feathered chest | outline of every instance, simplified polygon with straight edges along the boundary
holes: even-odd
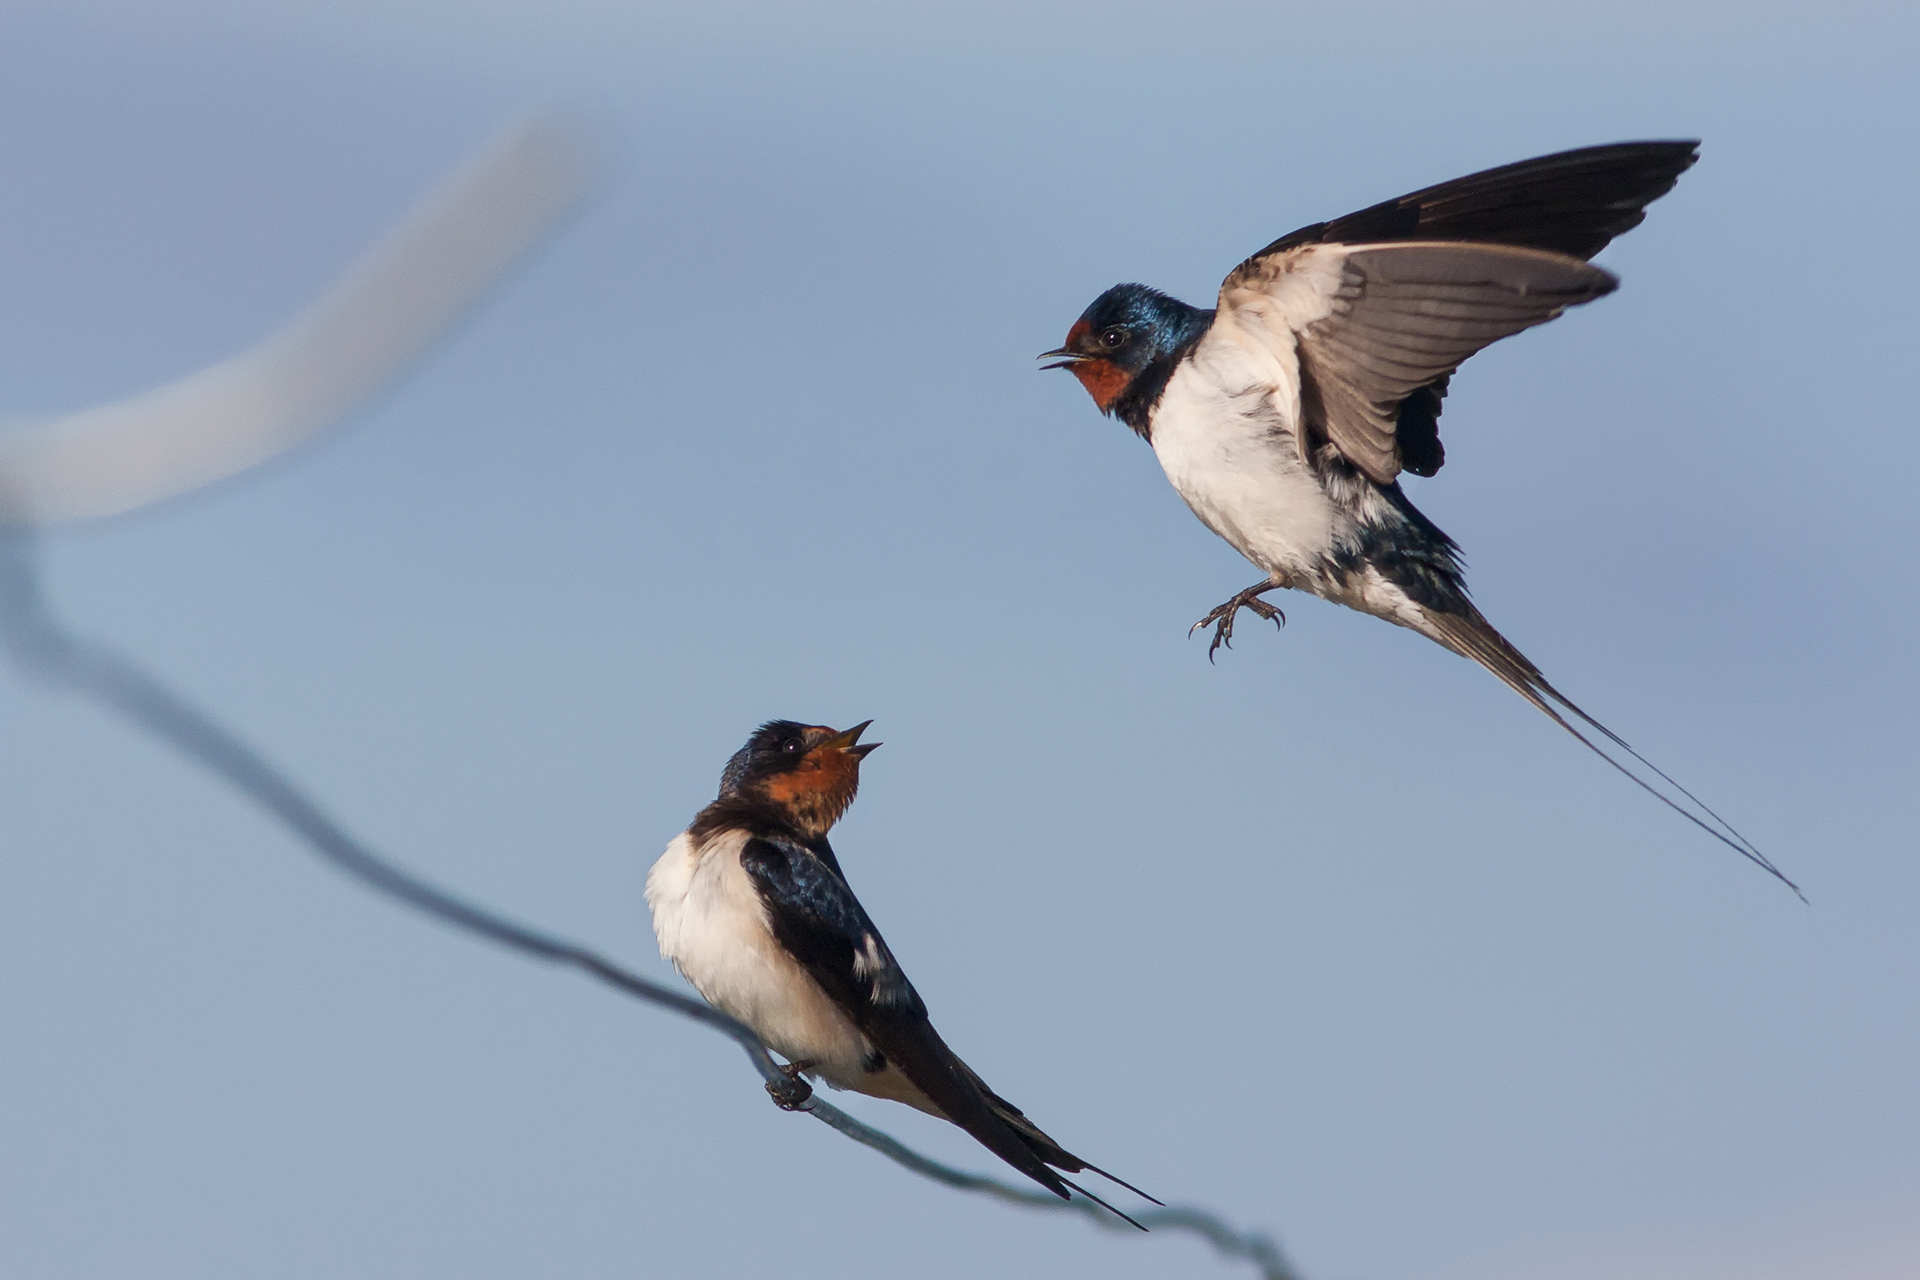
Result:
[[[769,925],[767,908],[742,868],[739,855],[746,842],[745,832],[726,832],[700,843],[684,833],[673,841],[648,874],[646,893],[661,951],[710,1001],[716,997],[707,989],[728,987],[727,975],[759,960],[776,947]]]
[[[646,893],[661,951],[709,1003],[750,1026],[768,1046],[839,1087],[859,1089],[922,1105],[925,1099],[879,1069],[885,1064],[851,1014],[848,1002],[861,992],[871,1002],[924,1018],[924,1008],[847,890],[823,865],[817,868],[846,900],[826,914],[846,917],[850,927],[843,933],[824,927],[800,901],[805,877],[771,875],[771,891],[756,883],[748,861],[768,877],[769,843],[729,830],[699,842],[686,833],[675,839],[649,873]]]
[[[1291,352],[1249,342],[1230,324],[1216,326],[1174,373],[1152,415],[1151,444],[1170,481],[1199,519],[1268,572],[1296,573],[1328,553],[1337,538],[1342,517],[1301,447],[1300,372]]]

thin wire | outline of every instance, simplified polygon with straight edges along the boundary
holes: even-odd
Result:
[[[130,660],[63,627],[46,606],[27,532],[0,530],[0,637],[22,673],[90,697],[199,763],[272,814],[326,861],[373,889],[452,926],[529,957],[573,967],[625,993],[708,1026],[738,1043],[773,1093],[791,1090],[792,1083],[750,1028],[698,1000],[634,974],[592,950],[473,905],[404,872],[349,835],[306,794],[259,753]],[[882,1154],[908,1170],[947,1186],[1034,1209],[1078,1213],[1104,1228],[1127,1231],[1121,1221],[1081,1196],[1069,1201],[941,1164],[850,1116],[816,1095],[797,1106],[842,1134]],[[1218,1216],[1199,1208],[1174,1206],[1135,1213],[1142,1225],[1200,1235],[1224,1258],[1251,1262],[1265,1280],[1301,1280],[1271,1239],[1262,1233],[1237,1231]]]

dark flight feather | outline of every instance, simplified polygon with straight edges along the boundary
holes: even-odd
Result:
[[[1612,292],[1617,282],[1609,273],[1568,255],[1511,246],[1440,241],[1408,241],[1349,249],[1329,313],[1301,330],[1298,346],[1310,448],[1325,439],[1377,484],[1391,484],[1404,464],[1397,437],[1402,404],[1450,375],[1461,362],[1494,342],[1557,317],[1564,310]],[[1246,295],[1285,289],[1299,255],[1266,259],[1228,278],[1221,295],[1225,306]]]
[[[1409,239],[1467,241],[1543,249],[1587,259],[1645,219],[1645,206],[1671,190],[1680,176],[1698,160],[1698,140],[1617,143],[1577,149],[1526,160],[1461,177],[1327,221],[1304,226],[1270,243],[1241,265],[1306,244],[1325,243],[1366,244]]]
[[[1467,241],[1547,250],[1586,260],[1645,219],[1645,206],[1667,193],[1698,158],[1698,140],[1624,142],[1570,150],[1481,171],[1292,232],[1268,245],[1236,268],[1236,275],[1265,258],[1305,245],[1324,243],[1363,244],[1408,240]],[[1445,461],[1437,427],[1448,382],[1443,377],[1408,394],[1398,407],[1398,450],[1403,468],[1417,476],[1434,476]]]
[[[1009,1164],[1065,1200],[1073,1189],[1137,1226],[1129,1216],[1057,1174],[1050,1164],[1071,1173],[1087,1169],[1134,1189],[1066,1151],[995,1093],[946,1045],[928,1018],[926,1008],[845,880],[799,841],[772,835],[750,839],[740,853],[741,864],[767,907],[774,938],[797,960],[884,1057],[899,1070],[949,1119]]]

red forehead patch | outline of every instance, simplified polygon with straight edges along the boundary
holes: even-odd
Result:
[[[1076,321],[1071,328],[1063,346],[1068,349],[1072,349],[1075,345],[1088,331],[1090,327],[1088,321],[1083,318]]]

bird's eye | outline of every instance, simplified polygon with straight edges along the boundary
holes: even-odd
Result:
[[[790,754],[799,752],[802,746],[801,740],[796,738],[789,738],[783,742],[781,748],[783,752]]]
[[[1116,348],[1123,345],[1127,338],[1127,331],[1122,328],[1116,327],[1106,330],[1101,336],[1102,344],[1110,348]]]

